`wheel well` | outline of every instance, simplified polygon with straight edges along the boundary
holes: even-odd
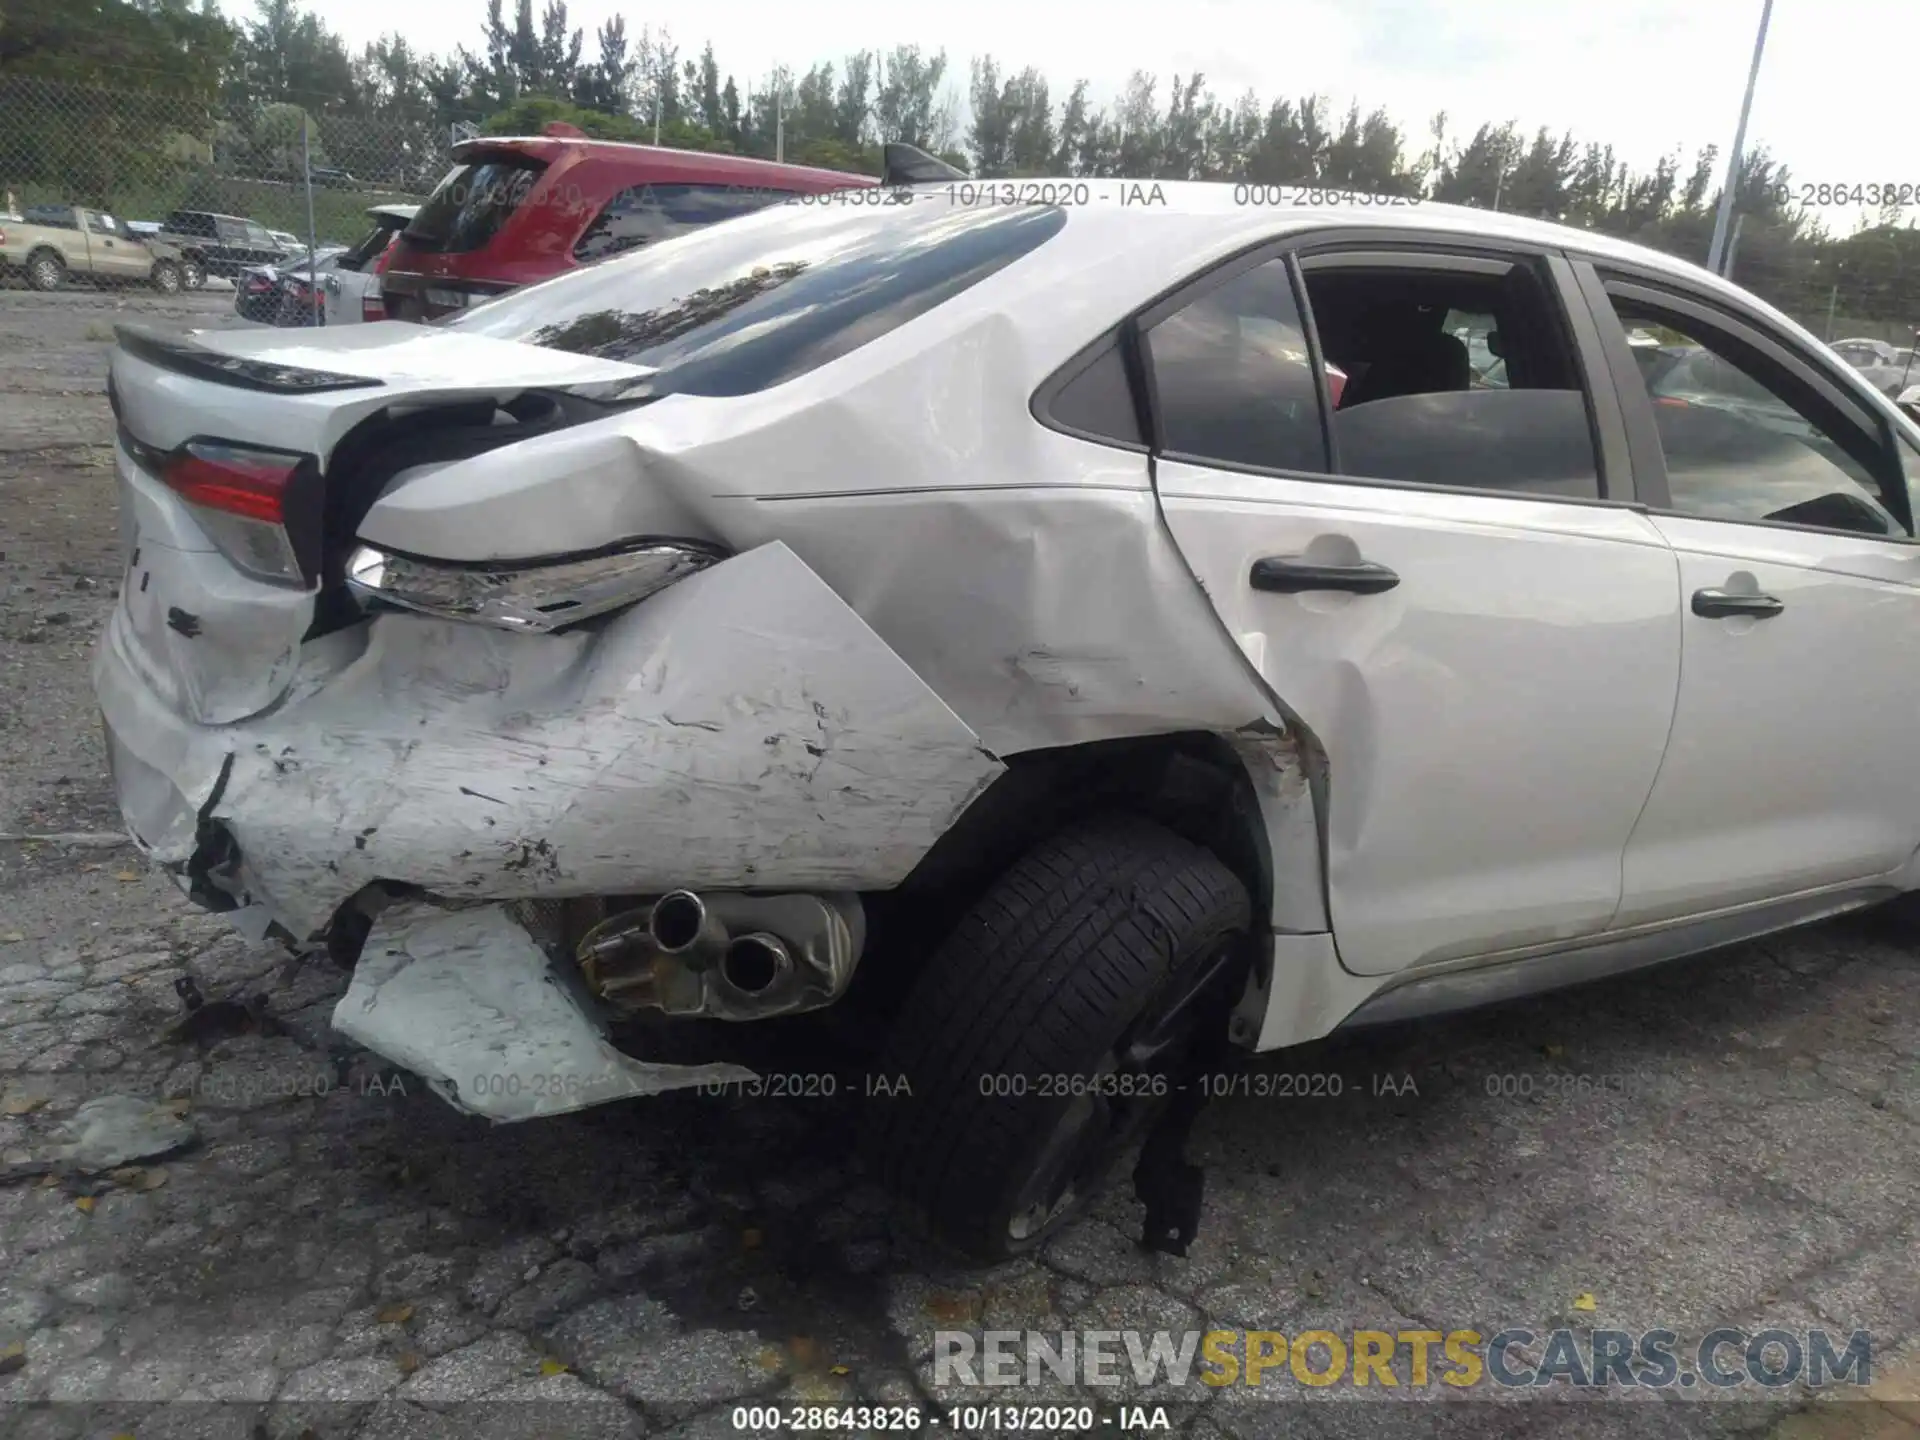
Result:
[[[64,258],[57,249],[50,245],[42,243],[29,250],[27,258],[29,264],[38,257],[44,256],[54,260],[64,268],[66,263]]]
[[[1219,856],[1246,885],[1256,918],[1272,913],[1273,866],[1261,810],[1244,764],[1222,737],[1202,731],[1035,750],[1007,758],[1008,769],[963,814],[896,889],[865,897],[869,923],[867,953],[848,998],[863,1013],[890,1012],[902,999],[925,957],[1003,870],[1040,839],[1081,818],[1105,811],[1124,811],[1148,817]]]

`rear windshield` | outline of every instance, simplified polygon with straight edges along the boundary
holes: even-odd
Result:
[[[358,271],[387,248],[396,230],[402,228],[401,222],[389,218],[377,219],[372,229],[357,243],[346,250],[340,261],[341,268]]]
[[[438,252],[468,252],[485,246],[528,195],[546,163],[521,155],[492,155],[458,165],[448,173],[405,230],[406,241],[420,249]]]
[[[957,207],[940,194],[897,192],[901,203],[855,204],[825,196],[781,203],[719,225],[707,226],[508,295],[446,322],[445,327],[657,368],[654,392],[725,396],[750,393],[794,378],[893,330],[1034,250],[1063,227],[1066,213],[1057,206]]]

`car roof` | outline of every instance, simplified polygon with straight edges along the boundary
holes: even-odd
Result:
[[[1603,264],[1609,262],[1660,272],[1699,287],[1740,299],[1799,329],[1798,324],[1749,293],[1698,264],[1603,233],[1518,215],[1444,203],[1304,185],[1249,185],[1224,182],[1061,178],[946,182],[912,188],[937,194],[954,194],[961,205],[969,203],[969,187],[976,187],[982,204],[1005,194],[1020,200],[1057,196],[1074,218],[1058,240],[1085,246],[1089,258],[1112,246],[1125,246],[1128,228],[1142,222],[1188,233],[1195,255],[1220,255],[1222,245],[1233,242],[1227,252],[1310,230],[1333,229],[1413,231],[1470,242],[1476,237],[1573,252]],[[1312,197],[1340,194],[1339,204],[1276,203],[1301,196]]]
[[[567,152],[583,152],[657,170],[667,176],[682,174],[720,179],[768,179],[782,176],[865,186],[878,184],[876,177],[717,152],[683,150],[670,147],[569,136],[514,136],[506,137],[477,137],[459,142],[452,149],[453,159],[464,163],[477,154],[507,150],[551,163]]]
[[[1383,244],[1514,244],[1663,278],[1757,315],[1810,343],[1820,342],[1778,309],[1699,265],[1610,236],[1542,220],[1440,203],[1355,196],[1324,205],[1255,204],[1247,186],[1224,182],[1068,178],[937,182],[897,190],[964,210],[1012,199],[1009,210],[1052,196],[1067,218],[1063,228],[1002,272],[971,304],[961,306],[933,328],[938,331],[985,306],[1023,338],[1022,379],[1036,383],[1118,321],[1185,281],[1270,244],[1310,243],[1315,232],[1365,251],[1376,234]],[[884,226],[891,207],[871,204],[847,209]],[[779,225],[777,207],[726,225]],[[1314,187],[1250,187],[1289,199]],[[615,256],[602,264],[646,263]]]

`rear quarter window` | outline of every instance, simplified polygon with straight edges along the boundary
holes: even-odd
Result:
[[[1063,228],[1068,217],[1058,206],[961,207],[922,193],[908,203],[853,207],[782,204],[724,225],[705,226],[652,247],[512,293],[445,323],[448,328],[657,368],[654,394],[741,395],[777,385],[840,357],[919,316],[1030,253]]]

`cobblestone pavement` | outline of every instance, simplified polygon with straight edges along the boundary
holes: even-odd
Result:
[[[1193,1148],[1210,1176],[1204,1229],[1187,1259],[1137,1249],[1138,1206],[1120,1192],[1038,1258],[981,1272],[954,1268],[897,1235],[886,1203],[848,1158],[852,1102],[662,1098],[521,1127],[489,1129],[328,1036],[339,973],[247,946],[149,872],[130,850],[7,840],[0,859],[0,1425],[24,1435],[730,1436],[737,1404],[1036,1399],[1023,1391],[933,1394],[932,1335],[941,1328],[1536,1330],[1562,1325],[1674,1329],[1685,1347],[1715,1327],[1872,1330],[1882,1404],[1817,1402],[1805,1389],[1641,1392],[1631,1401],[1286,1385],[1178,1391],[1168,1419],[1192,1436],[1920,1435],[1910,1361],[1920,1322],[1920,957],[1902,933],[1873,918],[1837,923],[1596,990],[1309,1047],[1255,1073],[1340,1076],[1337,1098],[1227,1097],[1203,1116]],[[0,833],[46,835],[118,829],[84,672],[91,639],[114,597],[117,557],[102,360],[113,322],[209,323],[223,301],[0,293]],[[110,1093],[177,1102],[197,1138],[179,1153],[91,1180],[32,1173],[81,1102]],[[182,975],[210,996],[263,993],[288,1032],[167,1041]]]

